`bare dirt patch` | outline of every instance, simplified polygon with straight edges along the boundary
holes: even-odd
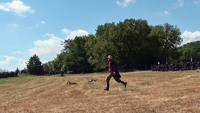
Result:
[[[17,112],[24,113],[31,112],[29,113],[56,112],[63,113],[92,112],[111,112],[116,113],[129,112],[137,112],[142,113],[153,112],[151,113],[159,112],[163,113],[164,112],[200,112],[200,73],[196,71],[157,72],[145,71],[130,72],[126,73],[121,73],[122,77],[121,80],[128,82],[127,88],[124,90],[124,86],[114,81],[113,77],[110,82],[110,91],[106,91],[102,90],[107,86],[105,80],[108,74],[86,74],[71,76],[60,77],[58,76],[36,76],[24,77],[15,79],[0,81],[0,113],[10,113]],[[78,84],[71,85],[67,84],[68,81],[72,82],[76,82]],[[88,81],[94,79],[97,81],[88,82]]]

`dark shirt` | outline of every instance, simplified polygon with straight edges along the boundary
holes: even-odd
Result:
[[[117,77],[121,78],[121,75],[119,73],[115,63],[112,61],[110,61],[109,64],[109,71],[111,72],[115,72]]]

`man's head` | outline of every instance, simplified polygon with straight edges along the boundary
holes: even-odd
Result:
[[[109,56],[107,57],[109,61],[113,60],[112,56],[111,55],[107,55]]]

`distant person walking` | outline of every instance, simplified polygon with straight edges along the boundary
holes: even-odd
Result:
[[[125,87],[126,88],[127,83],[123,81],[120,80],[121,77],[114,62],[113,63],[113,59],[111,55],[108,55],[109,67],[109,72],[111,72],[109,76],[108,76],[106,80],[107,84],[107,85],[106,89],[103,89],[109,91],[109,83],[112,76],[115,80],[116,81],[119,83],[122,83]]]

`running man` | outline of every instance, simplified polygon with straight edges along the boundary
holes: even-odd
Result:
[[[116,81],[119,83],[122,83],[125,87],[126,88],[127,83],[123,81],[120,80],[121,76],[119,73],[115,64],[113,61],[113,59],[111,55],[108,55],[109,68],[109,72],[111,72],[109,76],[108,76],[106,80],[107,84],[107,85],[106,89],[103,89],[109,91],[109,83],[112,76],[115,80]]]

